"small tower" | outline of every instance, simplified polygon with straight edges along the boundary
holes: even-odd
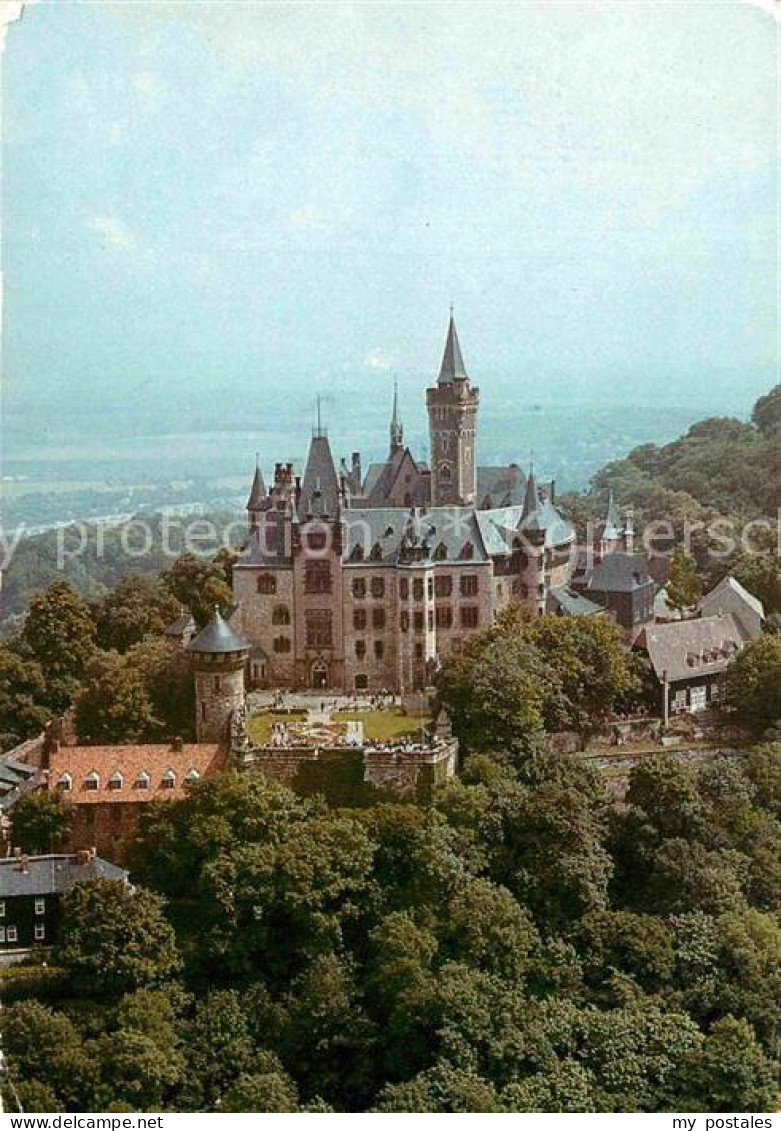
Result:
[[[251,651],[251,644],[233,632],[216,607],[211,621],[191,642],[187,648],[194,674],[195,684],[197,741],[202,742],[225,742],[229,741],[231,720],[245,702],[245,667]]]
[[[403,435],[403,426],[399,417],[398,410],[398,381],[394,378],[394,388],[392,414],[390,425],[390,443],[389,458],[393,458],[398,452],[402,451],[404,446]]]
[[[546,533],[545,522],[540,505],[540,497],[532,464],[529,470],[521,516],[516,537],[517,560],[518,564],[517,592],[537,615],[544,614],[547,596],[545,577],[545,551]]]
[[[248,521],[250,532],[254,532],[259,529],[261,513],[267,508],[267,493],[260,468],[259,453],[256,453],[256,466],[250,494],[247,504]]]
[[[477,485],[476,454],[476,436],[479,390],[471,386],[465,367],[451,306],[451,313],[444,353],[436,386],[429,388],[426,394],[429,422],[431,453],[432,501],[434,505],[455,506],[475,504]]]

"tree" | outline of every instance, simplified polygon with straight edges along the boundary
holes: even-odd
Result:
[[[131,575],[122,579],[96,606],[94,612],[98,645],[105,650],[114,650],[123,653],[149,635],[159,635],[181,613],[181,606],[170,590],[160,582],[140,575]]]
[[[73,688],[73,682],[80,679],[95,651],[95,629],[89,607],[68,582],[61,580],[54,582],[46,591],[32,598],[20,640],[33,659],[39,662],[46,674],[47,684],[61,684],[54,696],[54,705],[59,706]]]
[[[768,393],[757,399],[752,411],[752,420],[761,433],[772,438],[781,423],[781,384],[778,384]]]
[[[183,1085],[181,1101],[185,1110],[213,1110],[220,1099],[242,1077],[252,1073],[255,1066],[255,1050],[251,1035],[249,1022],[238,993],[234,990],[211,991],[198,1003],[193,1017],[185,1032],[185,1042],[187,1050],[187,1075]]]
[[[773,726],[781,717],[781,637],[765,635],[748,643],[729,665],[726,680],[726,701],[747,726],[759,733]]]
[[[67,1110],[84,1111],[94,1110],[93,1098],[98,1069],[98,1065],[88,1053],[73,1023],[63,1014],[32,1000],[13,1004],[3,1010],[3,1048],[15,1083],[32,1083],[50,1089],[58,1101],[52,1111],[61,1106]]]
[[[50,853],[55,845],[66,840],[70,830],[72,818],[71,810],[63,804],[59,796],[46,790],[41,790],[25,794],[14,807],[12,811],[13,842],[15,846],[30,854]]]
[[[252,1073],[240,1076],[224,1095],[220,1107],[220,1111],[235,1113],[257,1112],[262,1113],[295,1113],[299,1111],[297,1088],[293,1079],[284,1070],[277,1057],[268,1053],[264,1058],[263,1071],[257,1070]]]
[[[455,1068],[446,1063],[441,1062],[407,1082],[390,1085],[383,1089],[371,1110],[375,1112],[394,1113],[408,1112],[413,1113],[492,1113],[501,1110],[496,1092],[490,1081],[466,1069]]]
[[[179,1081],[182,1067],[180,1059],[163,1050],[148,1036],[138,1031],[119,1029],[112,1033],[104,1035],[88,1046],[101,1070],[102,1081],[97,1090],[98,1109],[105,1110],[113,1101],[126,1104],[136,1111],[160,1111]]]
[[[51,714],[50,708],[46,707],[47,691],[43,670],[38,661],[25,659],[8,648],[1,648],[0,653],[0,742],[4,748],[9,748],[26,739],[41,733]]]
[[[187,654],[174,643],[163,638],[147,637],[129,649],[126,655],[126,662],[130,670],[136,673],[143,685],[153,717],[155,730],[166,737],[194,738],[196,709],[193,677]]]
[[[120,881],[99,879],[79,883],[62,899],[62,943],[58,950],[58,961],[64,967],[74,988],[85,994],[115,995],[163,982],[178,972],[181,962],[175,943],[173,930],[163,916],[163,900],[158,896],[142,888],[133,888]]]
[[[765,1054],[757,1042],[751,1027],[745,1020],[727,1017],[716,1022],[702,1045],[687,1052],[680,1067],[680,1088],[687,1106],[681,1106],[678,1110],[733,1112],[761,1111],[772,1112],[777,1111],[777,1071],[772,1059]]]
[[[75,701],[75,721],[79,741],[93,743],[116,743],[137,741],[149,735],[153,728],[152,708],[142,679],[138,671],[116,652],[104,652],[96,655],[88,664],[83,683]]]
[[[177,559],[171,567],[160,577],[163,583],[180,604],[190,611],[199,626],[204,626],[212,616],[215,606],[223,608],[230,604],[232,597],[232,590],[226,579],[226,569],[224,559],[212,562],[199,558],[190,553],[185,553]]]
[[[701,596],[702,588],[694,559],[681,547],[676,547],[672,555],[668,580],[666,588],[667,602],[670,607],[682,613],[696,606]]]

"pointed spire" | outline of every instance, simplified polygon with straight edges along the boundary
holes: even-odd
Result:
[[[392,456],[403,447],[403,426],[399,417],[398,410],[398,380],[394,376],[394,388],[392,410],[392,414],[390,426],[390,455]]]
[[[445,347],[438,380],[438,384],[448,384],[461,380],[468,380],[455,323],[452,304]]]
[[[529,474],[527,480],[522,512],[522,521],[526,519],[538,509],[539,503],[539,496],[534,471],[533,463],[530,463]]]
[[[620,528],[621,522],[618,509],[615,503],[613,491],[610,489],[606,517],[606,525],[616,529]]]
[[[260,466],[260,457],[258,452],[256,452],[256,466],[250,494],[247,504],[247,511],[257,511],[262,509],[267,494]]]

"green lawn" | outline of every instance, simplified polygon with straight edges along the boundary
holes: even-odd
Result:
[[[279,712],[267,711],[251,716],[247,724],[248,733],[252,741],[258,745],[262,745],[268,742],[271,736],[274,722],[296,722],[304,720],[307,716],[304,711]]]
[[[410,717],[398,709],[378,711],[358,712],[347,712],[336,714],[333,718],[348,721],[359,721],[363,723],[365,739],[371,742],[397,741],[408,735],[416,739],[420,736],[422,728],[430,722],[429,717]]]

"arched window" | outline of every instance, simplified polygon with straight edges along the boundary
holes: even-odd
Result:
[[[382,560],[383,553],[379,542],[375,542],[372,547],[370,553],[370,559],[373,561],[377,561]]]
[[[84,783],[84,787],[86,790],[95,791],[99,789],[100,785],[100,776],[97,771],[92,770],[87,776]]]
[[[189,782],[196,781],[200,779],[200,774],[195,768],[191,768],[185,776],[185,780]]]
[[[120,790],[123,788],[124,780],[123,776],[118,770],[110,776],[108,783],[108,788],[111,790]]]
[[[447,548],[444,542],[440,541],[436,547],[433,556],[434,560],[447,560]]]
[[[261,594],[272,594],[276,593],[277,587],[277,578],[272,574],[262,573],[257,580],[257,592]]]
[[[62,774],[57,783],[57,789],[63,792],[68,792],[72,790],[73,779],[69,773],[66,772]]]
[[[173,789],[176,785],[176,773],[169,767],[162,776],[161,783],[161,787],[164,789]]]
[[[274,608],[272,616],[272,623],[275,625],[286,625],[290,624],[290,612],[288,607],[283,605],[279,605]]]
[[[473,542],[469,541],[464,544],[458,557],[464,560],[471,560],[474,556],[474,547]]]
[[[135,787],[138,789],[148,789],[151,783],[151,776],[147,771],[141,770],[138,775],[135,782]]]
[[[448,464],[443,464],[440,466],[439,475],[440,479],[444,482],[450,482],[452,478],[452,475],[450,467]]]

